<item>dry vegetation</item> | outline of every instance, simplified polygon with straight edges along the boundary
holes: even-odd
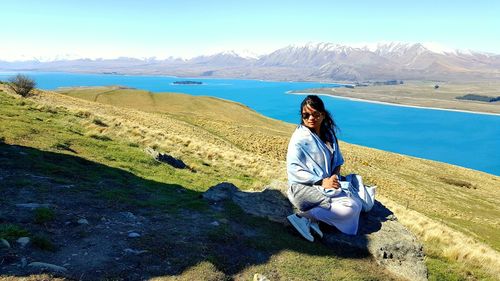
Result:
[[[39,91],[34,98],[41,106],[61,106],[87,119],[86,125],[96,136],[125,139],[132,145],[151,146],[180,158],[193,168],[213,173],[230,170],[233,178],[221,178],[220,181],[230,181],[244,189],[259,189],[273,180],[286,181],[284,157],[289,137],[295,126],[258,115],[241,104],[204,97],[195,97],[179,94],[153,94],[143,91],[105,87],[99,88],[81,88],[64,91],[66,95]],[[500,276],[500,218],[499,177],[484,173],[441,163],[409,157],[345,143],[340,143],[347,161],[343,173],[356,172],[364,177],[367,183],[378,185],[381,202],[387,205],[405,225],[424,241],[429,254],[447,258],[460,263],[465,267],[479,268],[494,276]],[[258,179],[251,182],[245,181],[245,175]],[[89,100],[76,99],[69,95]]]

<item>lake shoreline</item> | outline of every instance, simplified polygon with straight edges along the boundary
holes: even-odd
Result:
[[[303,95],[310,95],[312,94],[320,96],[326,96],[334,98],[344,99],[357,102],[362,102],[392,106],[405,107],[421,109],[438,110],[456,112],[475,114],[487,115],[496,116],[500,116],[500,113],[496,113],[477,111],[468,110],[460,109],[455,109],[436,107],[431,107],[415,105],[396,103],[387,102],[367,99],[336,95],[334,94],[314,92],[299,92],[287,91],[286,94]]]

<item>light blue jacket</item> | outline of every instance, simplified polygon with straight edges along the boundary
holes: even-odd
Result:
[[[334,169],[338,166],[343,164],[344,160],[339,148],[338,143],[331,130],[329,133],[333,142],[331,149],[321,140],[319,136],[311,132],[308,128],[303,125],[299,125],[293,133],[288,146],[287,157],[287,172],[289,185],[295,183],[307,185],[312,185],[316,182],[324,178],[332,176]]]

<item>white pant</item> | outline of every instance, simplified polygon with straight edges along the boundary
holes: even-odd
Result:
[[[344,193],[331,199],[330,209],[318,206],[313,208],[307,212],[304,213],[305,216],[324,222],[330,225],[334,226],[342,232],[349,235],[356,235],[358,229],[359,217],[362,207],[359,201],[355,200]]]

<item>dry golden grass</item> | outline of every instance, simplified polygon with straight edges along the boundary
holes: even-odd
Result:
[[[20,277],[16,276],[0,276],[0,281],[50,281],[57,281],[68,280],[64,278],[54,277],[50,275],[46,274],[34,274],[32,275]]]
[[[477,268],[481,268],[493,276],[500,277],[500,253],[483,243],[479,243],[478,241],[463,233],[459,232],[420,213],[402,206],[387,198],[380,198],[388,208],[397,214],[398,220],[409,228],[419,239],[436,245],[439,249],[432,249],[433,252],[463,264]]]
[[[100,104],[50,92],[39,92],[33,99],[46,106],[63,106],[86,120],[86,126],[95,133],[123,140],[142,146],[151,146],[180,158],[193,168],[208,172],[221,171],[231,171],[236,175],[248,175],[258,180],[249,185],[241,177],[221,178],[221,182],[228,180],[243,188],[260,189],[274,180],[286,181],[284,156],[289,137],[295,126],[263,117],[239,104],[210,98],[173,94],[152,95],[141,90],[134,97],[134,91],[128,90],[121,97],[121,91],[117,89],[97,97],[99,102],[116,103],[121,107],[105,104]],[[377,184],[381,202],[388,205],[400,220],[426,243],[437,243],[440,248],[440,255],[465,264],[470,264],[493,274],[498,274],[498,251],[500,247],[500,197],[498,193],[500,177],[464,168],[340,142],[346,162],[342,172],[346,174],[354,172],[362,175],[367,183]],[[79,90],[84,99],[92,100],[96,93],[91,89]],[[134,102],[142,105],[147,112],[134,109]],[[95,118],[101,120],[107,127],[94,123]],[[107,90],[103,87],[97,94]]]
[[[153,281],[185,281],[200,280],[201,277],[204,280],[211,281],[226,280],[230,278],[220,271],[210,262],[205,261],[191,267],[177,276],[169,276],[155,277],[148,280]]]

